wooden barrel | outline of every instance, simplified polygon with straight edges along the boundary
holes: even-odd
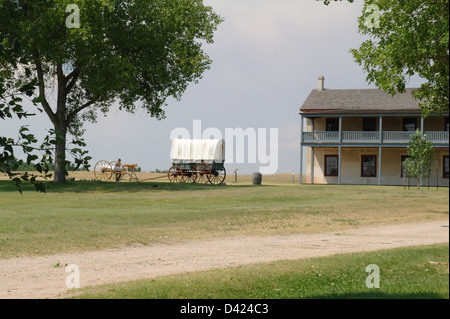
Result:
[[[253,173],[252,184],[255,185],[261,185],[262,181],[262,177],[261,173],[257,172],[258,173]]]

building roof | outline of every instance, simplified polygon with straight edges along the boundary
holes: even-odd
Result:
[[[322,90],[314,89],[309,95],[299,110],[303,114],[364,114],[399,113],[420,113],[419,101],[413,98],[412,94],[413,88],[407,88],[404,93],[399,93],[393,96],[379,89],[350,89],[340,90],[326,89]]]

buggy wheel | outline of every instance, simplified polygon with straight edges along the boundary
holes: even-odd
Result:
[[[171,183],[183,182],[184,180],[184,176],[183,171],[179,166],[175,165],[171,167],[168,172],[168,178]]]
[[[226,172],[225,167],[221,170],[216,170],[212,171],[210,179],[210,183],[215,185],[219,185],[223,183],[226,177]]]
[[[107,161],[103,160],[100,161],[95,164],[94,169],[94,175],[97,181],[107,181],[111,179],[112,173],[112,168],[111,164]]]
[[[183,171],[183,178],[185,183],[194,183],[196,179],[196,175],[195,175],[193,170]]]
[[[196,163],[193,169],[193,174],[195,175],[194,180],[197,183],[201,183],[205,184],[209,182],[210,181],[211,171],[210,167],[207,163],[204,162],[200,163]]]

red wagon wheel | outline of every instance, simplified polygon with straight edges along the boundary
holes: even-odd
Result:
[[[193,174],[195,175],[194,180],[197,183],[202,183],[204,184],[210,182],[211,172],[210,166],[207,163],[203,162],[196,164],[195,165],[193,169]]]
[[[196,175],[193,170],[188,170],[183,172],[183,178],[185,183],[195,183],[196,179]]]
[[[225,167],[221,170],[215,170],[211,173],[210,182],[210,183],[215,185],[219,185],[223,183],[226,177],[226,172]]]
[[[107,181],[111,179],[112,175],[112,168],[111,163],[105,160],[100,160],[102,161],[97,162],[95,166],[94,167],[94,175],[97,181]]]
[[[179,166],[175,165],[171,167],[168,172],[168,178],[171,183],[184,182],[184,176],[183,171]]]

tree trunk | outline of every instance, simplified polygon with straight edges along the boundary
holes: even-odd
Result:
[[[54,180],[55,183],[66,183],[66,133],[67,129],[64,124],[60,125],[55,125],[55,129],[57,136],[56,141],[57,139],[57,143],[55,146],[55,157]]]
[[[54,125],[56,134],[55,159],[54,182],[57,183],[66,183],[66,139],[68,123],[66,120],[66,106],[67,98],[66,83],[66,79],[64,75],[62,66],[62,62],[57,63],[57,73],[58,87],[57,100],[56,121],[54,121]]]

